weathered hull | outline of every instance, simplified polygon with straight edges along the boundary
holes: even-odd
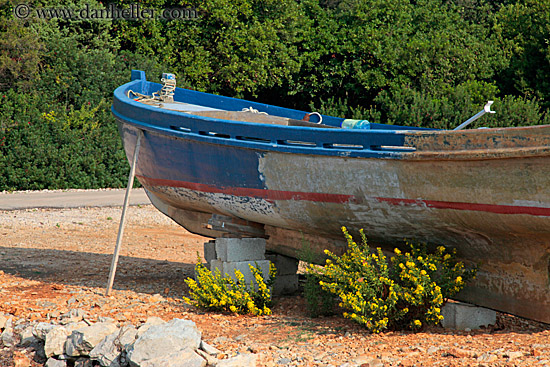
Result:
[[[194,232],[213,237],[221,234],[216,229],[206,228],[209,218],[215,214],[262,224],[271,250],[292,256],[304,246],[304,239],[320,254],[325,247],[339,253],[346,249],[340,226],[345,226],[354,233],[363,227],[371,243],[390,249],[401,244],[404,238],[455,247],[463,260],[479,266],[477,281],[458,295],[460,299],[545,322],[550,322],[550,156],[549,151],[550,127],[454,132],[406,131],[383,137],[381,145],[363,144],[361,150],[327,147],[315,142],[315,148],[284,146],[281,139],[256,138],[253,144],[233,142],[233,132],[220,125],[208,125],[206,130],[193,135],[194,121],[181,120],[186,132],[174,131],[174,121],[169,122],[168,128],[150,123],[156,118],[153,112],[143,114],[144,125],[124,115],[124,109],[115,103],[113,108],[128,157],[132,156],[139,131],[143,132],[136,173],[155,205],[180,224]],[[387,144],[389,153],[379,147]],[[401,147],[389,146],[402,141]]]

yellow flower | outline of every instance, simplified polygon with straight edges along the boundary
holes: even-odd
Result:
[[[397,248],[395,248],[394,251],[395,254],[400,255],[401,253],[401,251]]]
[[[421,321],[417,319],[418,320],[414,320],[414,326],[419,327],[422,325]]]

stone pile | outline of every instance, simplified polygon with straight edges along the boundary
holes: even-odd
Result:
[[[176,319],[166,322],[156,317],[150,317],[142,326],[124,325],[120,326],[111,318],[101,318],[95,323],[86,320],[82,311],[74,308],[62,318],[59,324],[42,322],[36,323],[20,323],[14,324],[13,317],[0,315],[0,342],[5,347],[28,347],[34,349],[39,359],[46,361],[44,367],[90,367],[94,366],[113,367],[205,367],[209,366],[226,367],[240,366],[245,367],[254,367],[256,363],[256,354],[241,354],[227,359],[227,354],[201,340],[201,333],[191,320]]]

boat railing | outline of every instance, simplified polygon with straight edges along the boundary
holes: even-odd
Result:
[[[523,149],[548,150],[550,146],[549,127],[532,127],[511,129],[436,130],[389,126],[380,124],[370,124],[369,129],[361,130],[335,128],[343,119],[323,115],[323,122],[332,125],[333,128],[318,128],[321,126],[293,126],[289,121],[302,119],[304,112],[254,102],[246,101],[178,88],[175,92],[175,100],[206,107],[190,113],[184,113],[180,110],[163,109],[134,101],[126,95],[130,89],[146,94],[159,89],[160,85],[146,81],[140,77],[116,90],[112,111],[117,118],[144,130],[157,131],[161,130],[170,135],[222,144],[293,153],[297,153],[362,157],[394,158],[408,154],[438,154],[442,152],[446,154],[470,151],[481,156],[479,150],[501,150],[500,154],[514,154],[514,150]],[[242,111],[244,105],[269,114],[254,114]],[[249,123],[240,118],[247,113],[255,120]]]

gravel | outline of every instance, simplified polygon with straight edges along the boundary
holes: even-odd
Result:
[[[182,300],[187,291],[183,280],[193,274],[194,265],[206,239],[187,232],[149,205],[130,208],[113,295],[107,298],[104,294],[111,258],[116,238],[121,208],[43,209],[0,211],[0,315],[12,316],[16,324],[33,321],[60,322],[63,314],[84,312],[89,322],[96,322],[108,316],[120,324],[129,323],[137,326],[151,316],[157,316],[167,321],[177,317],[194,321],[202,333],[204,341],[223,352],[227,357],[249,353],[257,354],[258,366],[462,366],[550,366],[550,326],[499,313],[496,326],[462,333],[433,326],[418,333],[390,332],[375,335],[339,316],[312,319],[307,316],[304,299],[300,295],[277,299],[271,316],[258,317],[205,313],[187,306]],[[33,357],[31,350],[20,347],[3,349],[0,345],[0,366],[10,366]],[[43,366],[34,362],[25,362],[21,366]]]

